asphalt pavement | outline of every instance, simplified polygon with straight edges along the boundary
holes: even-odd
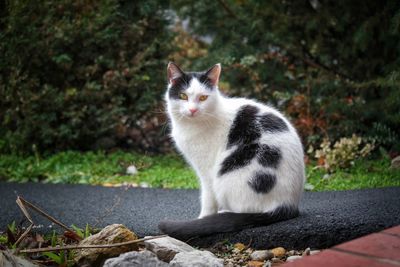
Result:
[[[8,224],[15,220],[18,224],[24,217],[15,202],[18,195],[38,206],[55,218],[67,225],[74,224],[83,228],[87,223],[92,226],[101,227],[115,223],[120,223],[125,225],[141,237],[159,234],[157,225],[160,220],[167,219],[187,219],[194,218],[198,215],[200,208],[198,190],[177,190],[121,187],[115,188],[81,185],[36,184],[32,183],[22,184],[0,182],[0,230],[4,230]],[[289,249],[324,248],[393,226],[400,224],[400,187],[389,188],[328,192],[306,192],[301,203],[300,216],[292,220],[281,222],[268,226],[242,230],[238,232],[221,234],[189,240],[190,244],[202,247],[210,246],[220,241],[240,242],[256,248],[267,248],[282,246]],[[39,226],[38,230],[42,232],[49,232],[53,229],[62,230],[55,226],[51,226],[51,222],[37,215],[32,211],[33,221]]]

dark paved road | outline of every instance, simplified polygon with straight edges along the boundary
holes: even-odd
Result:
[[[99,227],[114,223],[120,223],[124,224],[141,236],[158,234],[157,223],[163,219],[187,219],[196,217],[199,211],[198,190],[172,190],[129,188],[108,188],[93,186],[70,185],[28,184],[0,183],[0,229],[5,229],[6,225],[14,220],[18,221],[24,217],[15,203],[16,195],[21,195],[27,200],[41,207],[51,215],[68,225],[73,224],[83,226],[87,223]],[[370,233],[400,224],[400,187],[391,188],[335,192],[321,192],[305,193],[301,207],[301,216],[295,219],[264,227],[249,229],[236,233],[222,234],[190,241],[191,245],[206,246],[222,240],[228,240],[232,242],[252,243],[253,248],[267,248],[277,246],[283,246],[287,248],[324,248]],[[34,216],[35,223],[44,224],[44,230],[48,229],[49,222],[38,216]]]

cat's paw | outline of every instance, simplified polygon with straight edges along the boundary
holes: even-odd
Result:
[[[218,212],[214,212],[210,211],[212,212],[201,212],[199,216],[198,215],[198,219],[201,219],[207,216],[212,215],[217,213]]]

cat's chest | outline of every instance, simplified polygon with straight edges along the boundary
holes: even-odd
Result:
[[[214,165],[217,160],[218,156],[222,153],[226,145],[226,141],[227,135],[226,130],[220,128],[203,131],[199,131],[195,129],[187,129],[183,130],[178,128],[173,130],[172,135],[178,147],[187,159],[199,170],[204,169],[210,169]]]

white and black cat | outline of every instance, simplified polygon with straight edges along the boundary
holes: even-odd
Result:
[[[296,131],[284,116],[275,109],[255,101],[243,98],[229,98],[220,93],[218,85],[221,68],[220,63],[205,72],[184,72],[175,63],[169,63],[167,68],[168,78],[168,89],[165,97],[172,128],[172,136],[178,148],[195,171],[199,178],[201,186],[201,211],[198,219],[187,221],[161,221],[159,227],[162,232],[181,239],[221,232],[229,232],[251,227],[266,225],[298,216],[298,207],[305,181],[305,175],[302,144]]]

